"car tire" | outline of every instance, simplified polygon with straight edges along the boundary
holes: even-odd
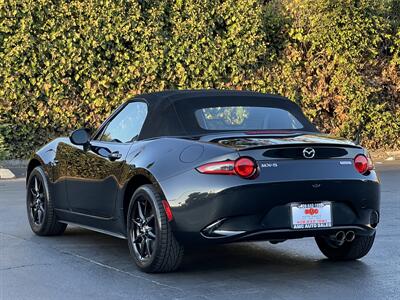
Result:
[[[29,223],[32,231],[39,236],[50,236],[63,234],[67,226],[68,225],[58,222],[54,207],[54,203],[53,198],[50,192],[47,177],[42,167],[38,166],[32,170],[27,181],[27,187],[26,204]]]
[[[370,236],[356,236],[352,242],[345,242],[341,245],[336,245],[331,242],[328,237],[316,237],[315,239],[318,246],[320,250],[328,259],[337,261],[342,260],[354,260],[359,259],[363,257],[368,254],[373,245],[375,237],[375,233]]]
[[[179,266],[182,260],[184,252],[184,247],[175,239],[162,202],[162,198],[153,185],[143,185],[136,190],[131,199],[128,211],[127,222],[127,231],[129,250],[139,269],[147,273],[153,273],[170,272],[176,270]]]

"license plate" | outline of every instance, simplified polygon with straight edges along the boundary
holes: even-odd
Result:
[[[322,228],[331,227],[332,225],[331,202],[322,202],[320,203],[306,203],[308,204],[295,203],[291,204],[292,229],[303,229]]]

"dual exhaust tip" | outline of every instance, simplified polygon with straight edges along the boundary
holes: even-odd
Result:
[[[353,231],[348,231],[346,232],[342,231],[338,231],[335,235],[335,239],[339,242],[343,243],[344,241],[351,242],[355,239],[355,232]]]

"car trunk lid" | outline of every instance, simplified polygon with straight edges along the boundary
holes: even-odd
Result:
[[[234,135],[224,135],[203,137],[202,140],[234,149],[242,156],[249,156],[259,161],[264,160],[297,159],[320,159],[343,158],[354,158],[357,153],[362,153],[361,147],[347,140],[340,138],[333,138],[322,134],[284,133],[279,132],[266,135],[252,135],[248,134]]]
[[[250,157],[256,160],[259,166],[259,176],[256,181],[259,182],[278,182],[288,180],[319,180],[322,178],[329,180],[361,179],[363,175],[359,174],[354,167],[354,159],[358,153],[363,155],[364,151],[362,147],[344,139],[333,138],[323,134],[297,133],[277,133],[279,134],[257,135],[249,135],[247,134],[231,136],[226,135],[212,138],[208,137],[208,142],[215,143],[235,150],[241,157]]]

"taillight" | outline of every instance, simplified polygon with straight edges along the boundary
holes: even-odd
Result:
[[[358,154],[354,159],[354,165],[356,169],[360,174],[364,174],[373,169],[374,167],[371,158],[366,156],[362,154]]]
[[[251,178],[255,177],[257,170],[257,166],[255,162],[251,159],[246,157],[242,157],[234,161],[230,160],[219,162],[208,163],[196,168],[200,173],[207,174],[235,175],[245,178]]]
[[[200,173],[207,174],[218,174],[231,175],[235,175],[234,166],[234,161],[222,161],[224,162],[219,162],[209,163],[196,168]]]
[[[256,172],[257,168],[255,163],[253,160],[249,158],[244,157],[236,160],[234,166],[235,173],[244,178],[249,178],[253,176]]]

